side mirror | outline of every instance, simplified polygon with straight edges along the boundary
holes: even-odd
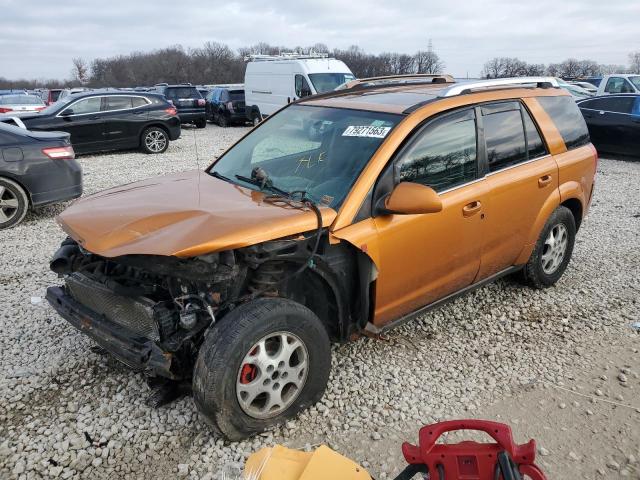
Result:
[[[383,199],[379,208],[377,208],[378,212],[385,214],[407,214],[405,215],[417,214],[436,213],[442,211],[442,201],[436,192],[431,188],[421,184],[410,182],[400,182],[391,193]]]

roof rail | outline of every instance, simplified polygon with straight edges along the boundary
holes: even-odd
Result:
[[[347,82],[336,89],[337,90],[349,89],[357,87],[362,88],[366,87],[414,84],[449,83],[455,83],[454,79],[451,75],[445,74],[405,74],[403,75],[396,75],[373,77],[357,79]]]
[[[244,61],[275,61],[282,60],[305,59],[316,59],[329,58],[329,53],[316,53],[312,52],[308,54],[301,54],[294,52],[283,52],[277,55],[257,54],[244,55]]]
[[[479,90],[503,87],[510,88],[521,86],[541,88],[559,87],[558,80],[554,77],[520,77],[492,79],[456,84],[443,90],[438,97],[449,97],[464,94],[472,93]]]

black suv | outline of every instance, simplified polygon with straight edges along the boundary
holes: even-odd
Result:
[[[206,109],[207,119],[223,127],[225,127],[233,123],[245,123],[247,120],[245,113],[245,99],[244,90],[242,85],[238,86],[222,86],[216,87],[206,96]]]
[[[158,84],[154,88],[155,91],[163,95],[176,107],[181,123],[193,123],[199,128],[205,128],[206,124],[205,101],[196,87],[189,84],[174,85]]]
[[[38,113],[7,115],[0,120],[9,123],[23,123],[29,130],[42,131],[63,131],[71,134],[71,142],[76,153],[90,153],[100,151],[140,148],[147,153],[162,153],[167,149],[169,142],[179,138],[181,130],[176,108],[160,95],[152,93],[140,93],[99,90],[70,95],[42,110]]]

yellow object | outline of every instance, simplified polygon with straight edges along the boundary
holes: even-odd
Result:
[[[370,476],[364,468],[352,461],[323,445],[313,452],[302,452],[277,445],[271,448],[264,448],[250,456],[247,460],[244,471],[244,478],[252,480],[371,480]]]

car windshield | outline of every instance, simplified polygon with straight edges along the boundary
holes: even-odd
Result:
[[[34,95],[2,95],[0,98],[0,104],[5,105],[44,105],[43,101],[38,97]]]
[[[628,78],[636,88],[636,89],[640,90],[640,76],[632,76]]]
[[[394,114],[301,105],[292,105],[274,116],[254,130],[229,150],[208,169],[209,173],[246,187],[271,193],[278,191],[293,192],[304,191],[313,201],[338,209],[364,167],[389,133],[404,116]]]
[[[323,93],[335,90],[336,88],[344,83],[355,79],[354,75],[350,73],[316,73],[308,75],[317,93]]]

